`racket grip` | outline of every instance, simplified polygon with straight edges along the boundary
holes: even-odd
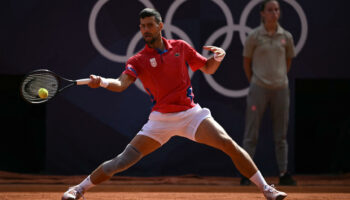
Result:
[[[76,80],[76,84],[79,85],[86,85],[92,80],[89,78],[85,78],[87,79],[80,79]]]

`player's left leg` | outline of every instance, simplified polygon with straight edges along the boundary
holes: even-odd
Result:
[[[210,117],[203,120],[199,126],[196,132],[195,137],[195,141],[201,143],[208,145],[221,150],[227,154],[232,160],[237,168],[244,176],[248,177],[252,177],[258,170],[256,166],[247,152],[236,143],[226,132],[212,117]]]
[[[240,172],[243,175],[249,178],[252,182],[256,184],[263,193],[266,198],[274,200],[277,199],[282,199],[286,197],[286,193],[276,190],[273,186],[269,186],[266,182],[264,178],[261,174],[253,161],[247,152],[236,143],[216,121],[212,117],[208,117],[202,121],[197,129],[195,136],[195,141],[208,145],[221,150],[227,154],[232,160],[236,167]]]

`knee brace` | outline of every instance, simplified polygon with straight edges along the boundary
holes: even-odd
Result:
[[[128,144],[124,151],[116,157],[110,160],[103,163],[102,165],[102,169],[107,175],[112,176],[116,173],[123,171],[127,169],[136,163],[142,158],[142,154],[134,147],[132,145]]]

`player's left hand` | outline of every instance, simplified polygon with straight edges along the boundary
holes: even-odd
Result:
[[[226,54],[225,50],[221,48],[214,46],[205,46],[202,48],[213,52],[214,54],[214,59],[219,62],[221,62],[225,56]]]

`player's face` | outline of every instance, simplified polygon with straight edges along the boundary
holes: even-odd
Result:
[[[265,5],[265,9],[261,12],[261,16],[263,17],[265,23],[277,23],[279,19],[280,15],[280,9],[279,5],[277,1],[270,1]]]
[[[156,21],[154,16],[152,16],[150,17],[140,18],[140,23],[139,27],[144,39],[147,44],[152,44],[159,39],[160,39],[161,35],[161,31],[164,23],[160,22],[159,25]]]

